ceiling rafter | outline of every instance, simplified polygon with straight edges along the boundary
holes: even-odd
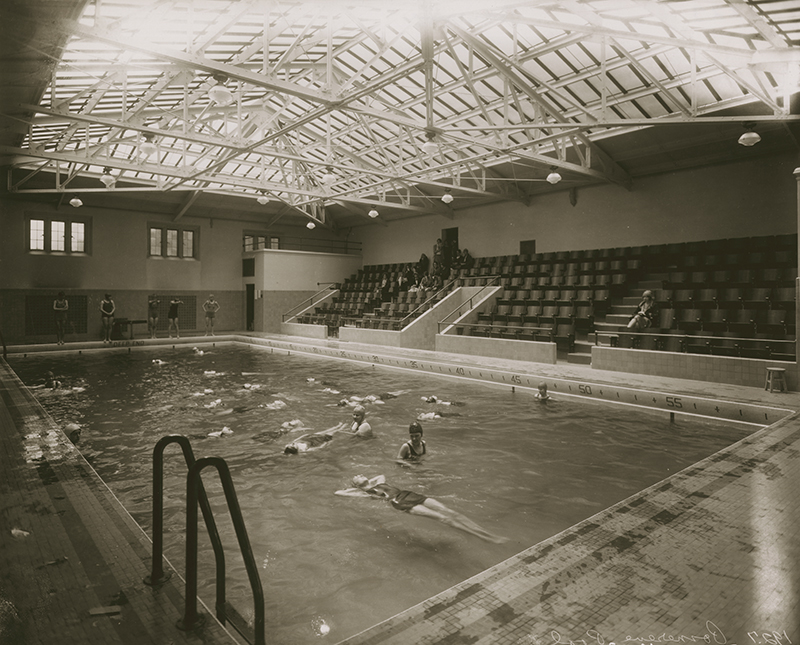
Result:
[[[601,182],[631,186],[630,167],[615,157],[613,141],[660,126],[701,127],[749,118],[761,128],[779,121],[792,133],[791,101],[799,88],[790,71],[800,63],[800,52],[783,29],[778,8],[755,0],[705,0],[681,5],[647,0],[503,0],[480,6],[422,0],[376,9],[378,3],[354,0],[346,6],[297,0],[255,1],[199,5],[191,0],[118,0],[87,4],[83,16],[61,17],[56,24],[66,38],[61,57],[38,93],[40,106],[27,101],[3,116],[29,132],[20,145],[0,147],[15,175],[8,184],[16,193],[35,189],[50,172],[56,175],[53,192],[90,185],[107,166],[117,174],[120,190],[187,191],[173,215],[183,217],[204,202],[203,194],[267,196],[283,218],[301,216],[336,228],[339,216],[369,222],[358,205],[386,204],[394,218],[402,213],[455,212],[439,202],[440,192],[449,188],[467,204],[513,199],[528,204],[542,191]],[[207,95],[212,83],[223,78],[235,98],[229,106],[215,104]],[[550,189],[542,179],[552,165],[571,183]],[[139,149],[145,135],[157,143],[157,154],[147,159]],[[420,150],[426,132],[434,134],[438,149],[434,155]],[[321,181],[328,168],[336,177],[332,183]],[[30,51],[45,49],[45,43],[30,42]]]

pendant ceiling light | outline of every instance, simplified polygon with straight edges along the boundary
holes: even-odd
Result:
[[[153,135],[147,134],[143,136],[145,140],[139,147],[140,153],[146,157],[148,157],[153,154],[157,153],[157,148],[156,144],[152,141]]]
[[[309,221],[306,225],[307,228],[311,230],[313,230],[316,226],[316,225],[313,221]]]
[[[261,205],[265,205],[269,202],[269,198],[262,192],[257,198],[257,202]]]
[[[421,146],[422,151],[428,154],[432,154],[438,152],[438,146],[433,140],[431,135]]]
[[[741,146],[749,147],[753,146],[762,140],[759,134],[752,129],[756,126],[752,123],[746,123],[742,125],[746,131],[739,137],[738,142]]]
[[[557,172],[557,169],[554,165],[550,170],[551,170],[546,179],[549,183],[554,185],[562,180],[562,176]]]
[[[226,79],[222,77],[214,77],[217,82],[218,83],[210,88],[208,94],[211,100],[217,104],[223,106],[229,105],[233,100],[233,94],[229,88],[225,84]]]
[[[379,216],[379,212],[375,209],[373,208],[368,212],[369,217],[374,219],[378,217]]]
[[[103,169],[103,173],[100,178],[100,181],[105,185],[107,189],[111,190],[115,188],[116,181],[116,177],[111,174],[111,169],[107,167]]]
[[[441,197],[441,201],[445,203],[445,204],[449,204],[453,202],[454,201],[454,197],[451,193],[449,188]]]
[[[325,172],[321,176],[321,180],[323,185],[328,186],[332,185],[336,180],[336,175],[334,175],[331,168],[327,168]]]
[[[69,202],[71,206],[75,207],[76,208],[81,207],[83,204],[82,200],[77,196],[74,196]]]

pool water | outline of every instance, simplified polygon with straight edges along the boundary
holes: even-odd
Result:
[[[667,414],[563,398],[540,404],[527,391],[302,356],[237,345],[217,346],[200,354],[184,348],[9,358],[12,366],[25,384],[38,384],[49,369],[64,383],[61,391],[35,390],[44,408],[62,426],[78,422],[84,430],[78,447],[138,522],[150,533],[152,450],[159,437],[179,433],[190,437],[196,457],[221,456],[229,465],[264,588],[269,643],[300,645],[325,637],[337,642],[397,613],[521,551],[746,436],[753,429],[730,423],[681,416],[672,424]],[[357,474],[384,475],[391,484],[433,497],[508,541],[501,544],[487,542],[430,519],[395,511],[385,501],[334,496]],[[177,446],[171,446],[165,464],[165,554],[180,572],[184,571],[185,467]],[[297,455],[283,454],[284,445],[305,432],[322,430],[351,419],[351,407],[336,405],[346,397],[395,393],[383,402],[366,403],[367,419],[376,434],[371,440],[339,436],[319,450]],[[203,477],[226,549],[229,599],[244,616],[253,617],[250,589],[215,472],[207,468]],[[436,411],[445,416],[421,421],[429,454],[418,464],[402,465],[394,460],[413,420]],[[214,606],[214,565],[211,547],[201,525],[200,596]],[[429,395],[461,406],[423,402]]]

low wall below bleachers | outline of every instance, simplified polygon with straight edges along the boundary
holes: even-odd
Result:
[[[285,335],[311,338],[326,339],[328,335],[328,330],[326,325],[291,323],[284,322],[281,325],[281,333]]]
[[[458,354],[462,354],[540,363],[555,364],[557,355],[556,344],[549,342],[522,341],[518,340],[490,338],[449,334],[437,334],[435,347],[436,351]]]
[[[339,339],[345,341],[387,346],[429,350],[435,350],[435,337],[438,327],[438,321],[443,317],[444,313],[448,313],[464,302],[464,295],[457,290],[448,295],[400,331],[362,328],[346,326],[339,327]]]
[[[617,348],[595,345],[592,349],[592,357],[591,364],[593,369],[689,379],[753,387],[764,387],[767,366],[781,367],[785,369],[788,388],[792,391],[798,391],[798,370],[797,363],[791,362],[685,353]]]

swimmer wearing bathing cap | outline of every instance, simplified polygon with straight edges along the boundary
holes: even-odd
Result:
[[[426,443],[422,440],[423,430],[421,424],[415,421],[410,424],[409,429],[409,433],[410,439],[402,445],[397,457],[398,460],[415,460],[419,459],[426,454]]]

